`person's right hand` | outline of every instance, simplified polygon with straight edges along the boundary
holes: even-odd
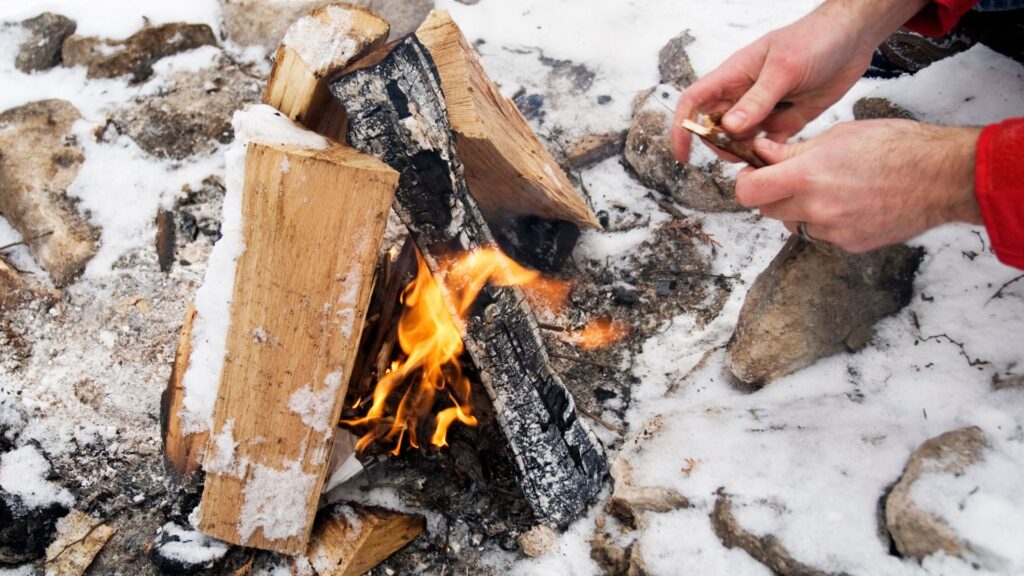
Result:
[[[693,119],[698,112],[709,113],[727,111],[721,126],[737,139],[748,139],[763,130],[771,140],[783,142],[841,98],[862,75],[869,65],[874,47],[923,4],[923,0],[889,0],[889,2],[828,2],[795,23],[769,33],[733,55],[716,69],[684,90],[677,107],[672,129],[672,142],[677,157],[682,163],[689,157],[691,134],[681,126],[682,119]],[[781,102],[788,104],[774,111]]]

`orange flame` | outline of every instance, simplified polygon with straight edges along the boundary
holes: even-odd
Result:
[[[591,350],[604,348],[628,336],[631,328],[627,324],[607,318],[602,318],[592,322],[583,329],[569,333],[567,339],[583,350]]]
[[[447,445],[447,432],[456,421],[472,427],[478,424],[472,412],[470,382],[463,374],[460,358],[463,351],[462,333],[468,313],[480,291],[489,283],[500,286],[522,286],[531,293],[534,302],[556,311],[565,308],[571,288],[571,283],[541,277],[540,273],[523,267],[496,248],[486,248],[462,254],[438,265],[438,277],[442,278],[456,313],[454,318],[445,303],[445,295],[419,253],[417,277],[403,290],[402,301],[406,305],[398,324],[398,341],[405,358],[394,362],[376,384],[369,409],[364,417],[341,422],[350,427],[367,427],[356,447],[361,452],[380,438],[394,443],[393,454],[399,454],[404,441],[417,449],[420,445],[419,431],[430,416],[438,398],[446,398],[452,403],[434,416],[434,430],[429,442],[438,449]],[[600,321],[570,337],[588,349],[610,344],[627,333],[623,325],[609,321]],[[390,399],[400,392],[401,398],[389,417]],[[358,400],[353,408],[359,408],[363,400]]]

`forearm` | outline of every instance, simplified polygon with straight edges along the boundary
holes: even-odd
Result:
[[[849,23],[851,33],[863,50],[872,50],[929,4],[931,0],[827,0],[814,11],[821,16],[843,22]]]

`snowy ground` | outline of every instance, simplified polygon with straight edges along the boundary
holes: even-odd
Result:
[[[990,299],[998,288],[1020,273],[995,262],[983,229],[949,225],[914,241],[927,250],[909,307],[880,324],[877,336],[863,352],[830,358],[752,394],[736,391],[725,382],[720,350],[699,370],[689,373],[704,353],[728,341],[747,288],[786,240],[782,225],[745,214],[696,215],[721,245],[712,261],[713,272],[741,277],[719,317],[708,323],[689,316],[662,319],[664,331],[648,340],[629,365],[638,382],[625,418],[626,431],[618,454],[631,462],[638,484],[674,487],[691,500],[691,508],[647,516],[644,529],[618,535],[624,544],[636,538],[651,574],[770,574],[743,551],[724,549],[707,518],[719,487],[733,496],[738,523],[757,534],[774,534],[802,562],[828,572],[858,574],[1021,573],[1024,564],[1024,389],[992,391],[993,377],[1024,373],[1024,282],[1008,288],[1002,298]],[[223,171],[222,153],[174,163],[150,159],[127,138],[104,144],[86,137],[86,162],[72,191],[104,231],[104,247],[82,278],[53,309],[26,312],[36,344],[27,359],[0,350],[0,387],[18,395],[33,412],[26,434],[53,456],[84,449],[97,439],[113,455],[121,445],[158,447],[157,401],[169,370],[176,327],[202,273],[204,258],[165,277],[155,269],[152,217],[158,206],[170,207],[182,187]],[[812,9],[814,0],[696,0],[483,0],[471,6],[440,0],[481,52],[485,66],[509,96],[521,90],[545,95],[544,117],[533,121],[539,133],[572,142],[582,135],[627,129],[634,95],[658,82],[657,53],[667,40],[687,28],[697,41],[687,50],[698,75],[709,71],[736,48]],[[927,438],[967,425],[981,426],[993,442],[994,456],[960,487],[964,495],[956,527],[986,545],[973,566],[957,559],[931,558],[922,564],[894,557],[878,534],[877,501],[900,474],[910,453]],[[864,81],[807,131],[812,134],[852,117],[851,104],[862,95],[885,96],[931,123],[982,124],[1024,114],[1024,68],[980,46],[912,76],[890,81]],[[152,81],[135,87],[120,80],[87,81],[83,70],[58,69],[26,77],[12,66],[17,38],[0,32],[0,110],[41,98],[67,98],[83,112],[82,135],[104,122],[108,113],[128,98],[156,91],[167,68],[203,66],[203,54],[188,54],[164,62]],[[621,202],[650,219],[647,228],[584,235],[576,255],[607,260],[614,270],[628,270],[646,257],[637,248],[670,219],[614,158],[584,171],[581,176],[599,210]],[[0,4],[0,20],[21,20],[47,8],[78,20],[79,32],[124,38],[142,25],[143,14],[154,23],[181,21],[218,24],[216,0],[153,2],[53,0],[30,6],[9,2]],[[603,503],[561,537],[558,551],[533,561],[492,547],[486,557],[496,571],[520,574],[597,574],[588,543]],[[539,55],[584,64],[597,75],[586,91],[550,84]],[[19,267],[33,270],[25,251],[7,252]],[[18,236],[0,219],[0,246]],[[67,320],[57,332],[50,318]]]

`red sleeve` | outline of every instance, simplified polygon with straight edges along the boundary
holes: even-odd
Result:
[[[976,156],[975,191],[993,249],[1001,262],[1024,270],[1024,117],[988,126],[982,132],[978,141]]]
[[[904,25],[904,27],[921,34],[935,37],[944,35],[950,31],[964,14],[981,0],[934,0]]]

